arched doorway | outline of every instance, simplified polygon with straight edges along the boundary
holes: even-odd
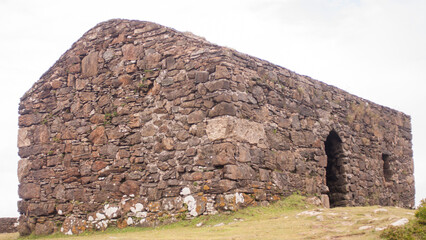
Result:
[[[326,183],[329,189],[329,193],[328,194],[330,203],[330,207],[345,206],[346,202],[344,198],[346,194],[344,173],[344,169],[342,166],[343,162],[342,160],[344,156],[342,146],[342,140],[334,130],[332,130],[327,137],[325,143],[325,149],[327,157],[326,178]]]

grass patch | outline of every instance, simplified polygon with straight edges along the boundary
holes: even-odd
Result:
[[[285,212],[293,210],[308,209],[306,208],[312,207],[304,202],[305,197],[295,194],[294,194],[284,199],[271,204],[270,206],[261,206],[249,207],[242,209],[235,212],[230,212],[213,215],[203,215],[193,219],[189,220],[180,221],[172,224],[165,225],[157,227],[157,229],[172,229],[178,227],[196,227],[197,224],[201,223],[205,226],[213,226],[222,223],[226,224],[237,221],[234,219],[239,219],[250,220],[257,219],[260,217],[265,217],[278,215]]]

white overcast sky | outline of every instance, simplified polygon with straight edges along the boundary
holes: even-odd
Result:
[[[189,1],[181,0],[118,1],[72,0],[0,0],[0,100],[1,104],[0,125],[0,217],[17,216],[17,162],[19,158],[17,154],[18,108],[19,99],[44,72],[48,70],[63,53],[88,30],[100,22],[113,18],[121,18],[151,21],[182,31],[189,31],[210,41],[261,58],[299,73],[338,87],[354,94],[411,115],[415,166],[416,202],[426,197],[426,6],[426,0],[240,0]]]

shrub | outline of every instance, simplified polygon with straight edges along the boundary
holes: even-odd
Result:
[[[379,236],[381,237],[390,240],[413,240],[416,238],[413,238],[412,233],[405,227],[389,227]]]
[[[415,214],[415,216],[420,224],[426,224],[426,199],[423,199],[420,204]]]
[[[383,232],[380,236],[383,238],[391,240],[417,240],[417,239],[421,240],[426,239],[426,199],[423,199],[416,212],[414,217],[417,217],[408,224],[404,226],[398,227],[390,227]]]

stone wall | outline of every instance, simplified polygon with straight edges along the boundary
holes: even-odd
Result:
[[[67,234],[76,234],[88,229],[102,229],[110,225],[122,227],[129,225],[149,226],[195,216],[233,210],[250,205],[267,204],[295,191],[320,197],[325,205],[348,206],[375,204],[409,207],[414,206],[414,185],[410,117],[402,113],[370,102],[333,87],[262,60],[207,42],[201,38],[148,22],[121,20],[112,20],[100,24],[86,33],[34,85],[22,98],[19,110],[19,192],[20,232],[42,234],[61,231]]]
[[[17,218],[0,218],[0,233],[10,233],[17,232],[17,226],[16,228],[18,221],[17,223]]]

